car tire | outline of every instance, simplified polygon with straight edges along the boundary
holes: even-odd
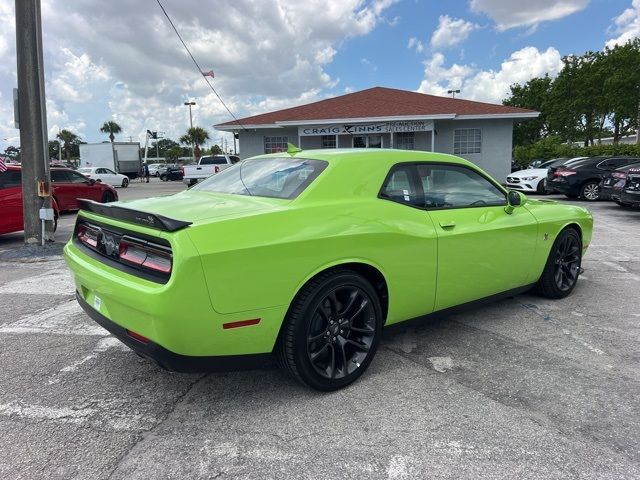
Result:
[[[546,183],[546,179],[542,179],[538,184],[536,189],[536,193],[540,195],[545,195],[547,194]]]
[[[599,200],[600,190],[599,182],[593,181],[587,181],[581,186],[580,193],[580,199],[588,201],[595,201]]]
[[[101,203],[110,203],[114,201],[115,201],[115,197],[112,192],[108,191],[105,191],[103,194]]]
[[[127,188],[129,184],[129,180],[128,178],[124,178],[122,181],[122,186],[123,188]]]
[[[570,199],[573,199],[578,198],[579,195],[573,194],[565,194],[565,198],[566,197]]]
[[[166,181],[164,182],[168,181],[168,179],[166,175],[161,175],[160,178],[161,181]]]
[[[551,249],[542,274],[536,286],[539,294],[545,297],[553,299],[559,299],[567,296],[572,292],[576,285],[581,268],[582,250],[582,244],[580,236],[576,230],[572,228],[565,228],[557,237]]]
[[[292,303],[283,324],[276,348],[276,352],[281,366],[296,380],[304,385],[320,391],[333,391],[344,387],[357,380],[367,368],[375,355],[381,335],[383,319],[380,301],[374,287],[362,276],[348,269],[334,269],[318,275],[302,288]]]

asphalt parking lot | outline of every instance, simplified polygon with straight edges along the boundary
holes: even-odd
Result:
[[[418,327],[387,334],[369,371],[349,389],[327,394],[306,390],[275,369],[218,374],[188,375],[167,373],[131,352],[94,323],[76,306],[73,284],[61,257],[54,255],[29,262],[0,260],[0,479],[173,478],[595,478],[640,478],[640,213],[603,202],[585,205],[595,214],[593,242],[583,262],[585,272],[572,296],[555,302],[525,294]],[[183,190],[181,182],[153,182],[118,190],[123,200]],[[0,238],[0,255],[21,243],[21,233]],[[57,238],[69,237],[75,215],[63,216]]]

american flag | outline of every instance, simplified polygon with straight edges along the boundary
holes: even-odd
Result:
[[[213,78],[214,78],[214,72],[215,71],[211,70],[206,72],[201,72],[204,77],[209,76]]]
[[[7,165],[6,167],[5,159],[2,157],[0,157],[0,172],[3,172],[7,170]]]

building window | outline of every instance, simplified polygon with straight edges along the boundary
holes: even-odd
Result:
[[[395,148],[399,149],[412,150],[414,149],[414,142],[415,136],[414,132],[398,132],[394,134],[394,138]]]
[[[322,148],[336,148],[336,136],[334,135],[322,135],[321,138],[321,142]]]
[[[382,135],[376,135],[358,135],[352,137],[353,148],[383,148],[383,139]]]
[[[453,154],[474,154],[481,153],[481,129],[470,128],[472,129],[454,129],[454,143]]]
[[[276,136],[270,137],[264,136],[264,153],[274,153],[287,151],[288,136]]]

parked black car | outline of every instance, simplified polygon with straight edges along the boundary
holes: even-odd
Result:
[[[547,180],[547,187],[552,190],[559,192],[570,198],[575,198],[579,197],[583,200],[592,201],[597,201],[600,197],[600,183],[606,174],[618,168],[640,161],[638,157],[591,157],[570,163],[559,167],[549,169]]]
[[[622,206],[631,207],[640,207],[640,173],[633,173],[629,172],[626,182],[620,194],[620,197],[617,203]]]
[[[175,180],[181,181],[183,178],[183,174],[182,169],[178,167],[170,166],[160,174],[160,180],[165,181],[177,181]]]
[[[626,183],[627,177],[629,173],[636,174],[640,174],[640,163],[634,163],[617,169],[604,176],[604,177],[600,185],[600,200],[611,200],[618,201],[623,188]]]

